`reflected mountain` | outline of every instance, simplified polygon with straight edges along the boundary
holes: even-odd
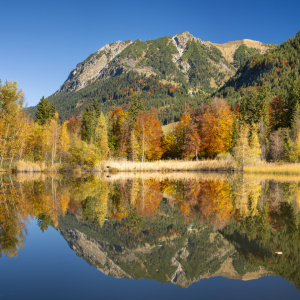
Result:
[[[0,253],[15,257],[24,244],[26,233],[26,224],[30,218],[35,217],[41,230],[45,231],[50,226],[55,227],[64,238],[75,253],[103,273],[117,278],[152,279],[157,281],[173,283],[182,287],[188,287],[194,282],[216,276],[221,276],[233,279],[246,280],[256,279],[265,276],[279,275],[300,288],[300,228],[299,223],[300,185],[298,181],[286,180],[281,181],[235,176],[190,173],[181,177],[161,174],[155,177],[147,173],[144,177],[119,175],[107,178],[102,176],[90,176],[78,178],[58,177],[39,177],[33,178],[4,176],[0,178]]]
[[[148,219],[143,223],[140,234],[134,234],[131,229],[131,225],[128,220],[117,221],[109,220],[101,228],[88,225],[82,222],[80,217],[68,213],[65,217],[60,220],[58,229],[73,250],[90,264],[105,274],[119,278],[152,279],[162,282],[171,282],[183,287],[187,287],[200,279],[215,276],[221,276],[229,278],[247,280],[271,274],[262,267],[254,267],[239,255],[234,246],[226,240],[220,232],[215,232],[208,223],[203,225],[194,221],[192,226],[185,224],[183,216],[176,209],[171,209],[167,203],[161,202],[160,211],[169,214],[155,220]],[[175,217],[178,223],[174,226],[173,221]]]

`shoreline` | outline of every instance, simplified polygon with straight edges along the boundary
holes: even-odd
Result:
[[[53,166],[48,166],[44,163],[23,162],[21,167],[16,166],[15,168],[9,169],[0,169],[0,174],[15,173],[70,173],[74,174],[95,173],[110,173],[110,174],[127,172],[140,173],[147,173],[156,172],[163,173],[196,172],[200,172],[207,173],[211,172],[220,173],[226,173],[230,174],[235,173],[240,173],[250,175],[300,175],[300,163],[279,163],[263,162],[259,164],[251,166],[249,165],[244,167],[244,170],[238,169],[234,163],[235,162],[223,160],[209,160],[191,161],[169,160],[162,160],[151,162],[137,162],[113,160],[100,161],[95,167],[75,166],[63,165],[56,164]]]

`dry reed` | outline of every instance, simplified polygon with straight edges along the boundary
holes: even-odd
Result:
[[[16,168],[17,172],[42,172],[47,170],[47,167],[45,163],[43,162],[39,163],[27,161],[21,160],[16,162]]]
[[[60,165],[58,163],[53,165],[54,166],[47,166],[45,162],[34,162],[21,160],[16,162],[16,171],[19,172],[45,172],[58,173]]]
[[[234,169],[232,163],[225,160],[210,160],[192,161],[170,160],[162,160],[151,162],[137,162],[113,160],[105,160],[107,161],[102,161],[92,170],[96,172],[102,171],[107,172],[111,171],[128,172],[163,172],[186,171],[228,171]]]

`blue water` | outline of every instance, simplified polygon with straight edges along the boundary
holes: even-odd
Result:
[[[156,299],[273,299],[300,299],[300,294],[295,287],[278,276],[261,278],[256,280],[246,281],[233,280],[220,277],[215,277],[192,284],[189,288],[185,289],[169,283],[162,283],[151,280],[117,279],[103,274],[81,258],[76,256],[75,252],[70,249],[66,241],[54,228],[50,227],[43,233],[37,225],[35,218],[27,226],[28,234],[26,238],[25,245],[16,258],[11,258],[4,256],[0,258],[0,299],[110,299]]]

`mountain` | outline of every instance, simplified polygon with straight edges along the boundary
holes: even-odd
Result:
[[[77,65],[57,92],[50,96],[49,100],[54,103],[62,120],[67,119],[74,115],[80,115],[84,107],[97,100],[105,113],[119,105],[126,109],[134,93],[139,92],[144,102],[146,109],[155,108],[159,110],[161,121],[166,124],[178,119],[186,104],[190,104],[196,107],[208,96],[223,86],[236,72],[239,65],[254,53],[264,53],[273,46],[254,41],[246,40],[231,42],[224,44],[215,44],[207,41],[203,41],[187,32],[183,32],[172,37],[164,37],[143,42],[139,39],[135,41],[119,41],[105,46]],[[30,109],[32,114],[34,109]]]
[[[78,64],[75,69],[71,72],[67,80],[58,91],[58,93],[62,92],[77,91],[89,85],[97,80],[102,80],[133,71],[141,75],[154,76],[158,76],[162,79],[179,83],[190,83],[192,87],[205,91],[215,87],[210,82],[212,77],[218,82],[218,86],[224,82],[222,77],[230,76],[234,74],[234,70],[218,50],[213,44],[206,44],[186,31],[173,37],[164,37],[154,40],[149,40],[145,42],[140,40],[123,42],[119,41],[105,46],[96,52],[92,54],[84,61]],[[206,78],[202,78],[202,72],[207,73]]]
[[[238,99],[240,94],[243,90],[245,88],[249,86],[261,86],[265,83],[269,85],[271,93],[274,95],[281,95],[285,98],[287,97],[289,89],[294,79],[298,77],[300,72],[300,31],[297,35],[281,45],[276,47],[271,47],[271,50],[263,54],[259,53],[252,56],[243,64],[241,66],[236,73],[219,91],[217,95],[227,98]]]
[[[250,39],[243,39],[245,40],[240,40],[228,42],[223,44],[216,44],[209,42],[203,42],[206,44],[211,44],[219,49],[226,60],[230,63],[236,68],[238,68],[245,62],[254,54],[263,54],[271,49],[276,47],[276,45],[268,44],[264,44],[258,41],[248,40]]]

